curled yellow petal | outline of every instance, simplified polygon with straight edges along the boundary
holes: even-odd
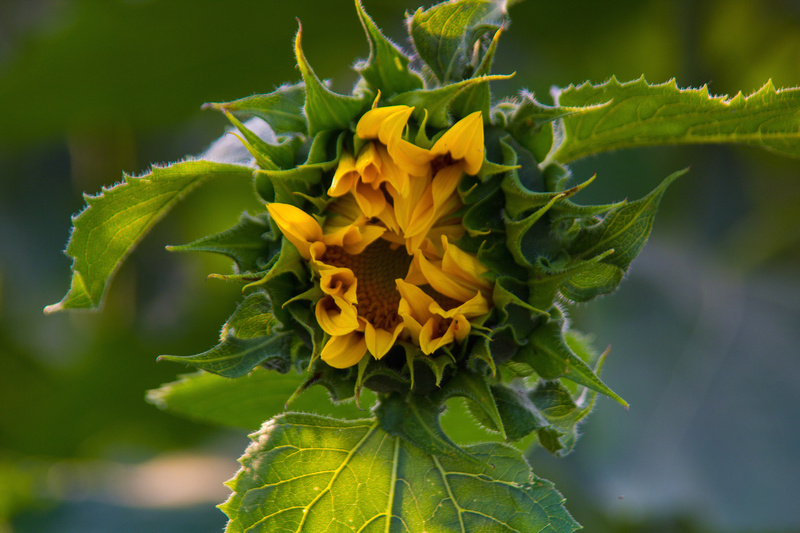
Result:
[[[438,316],[432,316],[424,325],[421,330],[419,336],[419,345],[424,354],[429,354],[441,347],[454,341],[455,339],[454,328],[451,327],[453,322],[448,319],[443,319]],[[448,328],[443,331],[443,322],[449,322]]]
[[[466,285],[490,292],[492,284],[482,276],[489,271],[487,268],[481,264],[477,257],[471,254],[464,252],[456,246],[448,242],[446,236],[442,235],[442,242],[444,249],[444,255],[442,259],[442,271],[460,280]]]
[[[363,139],[379,139],[383,144],[388,145],[401,138],[403,130],[414,108],[403,105],[397,105],[393,106],[376,107],[366,112],[357,123],[356,130],[357,135]]]
[[[363,333],[355,331],[344,335],[331,337],[322,349],[321,358],[328,364],[336,368],[348,368],[358,363],[367,352],[366,344]]]
[[[356,160],[350,153],[343,152],[341,156],[330,187],[327,193],[333,197],[337,197],[342,196],[351,190],[359,176],[356,166]]]
[[[320,287],[324,293],[328,295],[341,297],[349,304],[356,304],[357,280],[351,269],[342,267],[331,267],[320,263],[318,267],[320,275]]]
[[[338,336],[347,334],[359,329],[359,323],[356,309],[354,305],[347,303],[344,299],[334,295],[326,295],[317,302],[315,313],[318,323],[323,330],[330,335]]]
[[[386,146],[388,152],[395,163],[411,175],[424,175],[431,159],[431,155],[429,151],[402,139],[402,135],[408,120],[414,108],[402,105],[395,106],[376,107],[364,114],[357,124],[356,131],[357,135],[363,139],[377,139]]]
[[[484,158],[484,139],[483,120],[481,111],[476,111],[459,121],[440,137],[430,151],[433,156],[441,156],[449,153],[454,161],[460,161],[463,166],[464,171],[471,175],[476,175],[482,166]]]
[[[291,243],[295,245],[302,256],[307,260],[311,259],[310,247],[312,243],[322,240],[322,229],[317,221],[305,212],[298,208],[289,204],[271,203],[266,206],[271,217],[276,223],[283,234]]]
[[[359,254],[370,244],[378,239],[387,229],[377,226],[362,224],[352,224],[345,226],[332,227],[332,232],[323,234],[321,241],[330,246],[337,246],[341,247],[348,253],[355,254]]]
[[[474,284],[470,283],[451,275],[443,270],[440,263],[431,261],[424,257],[420,250],[416,251],[411,269],[411,275],[417,278],[419,274],[438,292],[448,297],[461,302],[467,301],[474,295],[475,291]]]

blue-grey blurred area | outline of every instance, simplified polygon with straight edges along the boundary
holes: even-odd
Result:
[[[95,193],[121,179],[121,172],[142,173],[152,164],[199,153],[225,130],[225,118],[199,108],[203,102],[231,100],[298,80],[290,42],[301,19],[306,55],[320,77],[333,79],[333,87],[346,92],[356,79],[349,67],[369,50],[350,0],[241,1],[177,0],[0,0],[0,532],[221,531],[226,519],[214,506],[227,497],[222,482],[232,475],[247,441],[244,431],[221,430],[172,417],[144,402],[144,391],[174,379],[185,367],[154,361],[157,354],[195,354],[211,347],[238,299],[238,287],[204,279],[209,272],[228,272],[228,261],[214,257],[167,254],[164,244],[180,244],[231,226],[242,211],[260,209],[249,183],[211,183],[190,196],[158,225],[116,275],[101,313],[42,315],[42,308],[61,299],[69,284],[69,259],[61,253],[69,235],[70,217],[84,206],[81,192]],[[575,180],[599,177],[576,201],[599,202],[641,197],[671,172],[691,165],[691,171],[666,192],[651,240],[617,294],[569,311],[577,328],[594,334],[598,349],[611,345],[604,380],[632,404],[627,412],[609,400],[601,400],[572,456],[556,460],[539,449],[529,457],[537,474],[552,480],[568,499],[567,506],[588,531],[800,532],[800,362],[800,162],[753,149],[707,146],[626,151],[591,158],[573,165]],[[511,96],[525,86],[547,103],[550,86],[618,78],[662,82],[674,76],[682,87],[709,84],[712,94],[752,93],[771,77],[776,86],[800,86],[800,4],[792,0],[673,0],[640,0],[552,2],[528,0],[511,8],[513,22],[501,40],[495,71],[517,75],[493,87],[498,96]],[[402,15],[418,6],[411,1],[364,0],[365,8],[392,39],[405,46]]]

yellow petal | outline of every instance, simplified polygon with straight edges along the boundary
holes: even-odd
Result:
[[[431,313],[436,314],[445,318],[454,318],[458,316],[462,316],[466,318],[474,318],[485,314],[489,312],[490,306],[488,300],[478,291],[474,297],[458,306],[449,310],[445,310],[436,302],[432,303],[429,309]]]
[[[396,340],[403,328],[403,324],[398,324],[393,331],[387,331],[381,328],[375,328],[367,321],[364,333],[364,337],[368,350],[376,359],[380,359],[393,347]]]
[[[342,297],[327,295],[320,299],[316,305],[315,314],[320,327],[328,334],[334,336],[344,335],[356,331],[359,327],[357,312],[355,306],[346,302]]]
[[[336,368],[348,368],[358,363],[367,352],[366,344],[363,333],[359,332],[353,332],[348,334],[339,336],[332,336],[323,348],[321,354],[321,358],[328,364]]]
[[[432,156],[430,151],[415,145],[407,141],[401,139],[391,145],[387,145],[387,150],[395,163],[409,174],[415,176],[424,176],[427,172]]]
[[[363,115],[357,124],[356,133],[363,139],[377,139],[387,147],[388,152],[393,160],[400,168],[413,175],[425,175],[432,156],[429,151],[402,139],[402,135],[408,119],[415,108],[402,105],[384,107],[374,108]]]
[[[362,225],[352,224],[347,226],[335,227],[335,231],[330,232],[323,235],[322,240],[326,245],[342,247],[347,253],[354,254],[359,254],[370,244],[379,238],[387,229],[379,226],[365,224],[362,221]]]
[[[356,304],[357,280],[352,270],[344,267],[331,267],[327,265],[320,264],[319,270],[320,274],[320,286],[323,292],[328,295],[341,297],[349,304]]]
[[[446,132],[434,145],[430,152],[435,156],[440,156],[449,153],[453,159],[462,163],[465,172],[471,175],[476,175],[482,166],[484,158],[484,140],[483,119],[480,111],[476,111],[459,121]]]
[[[308,260],[311,256],[309,248],[312,243],[322,240],[322,229],[317,221],[312,217],[297,207],[288,204],[272,203],[266,206],[271,217],[276,223],[283,234],[291,243],[295,245],[303,257]]]
[[[449,327],[442,335],[438,335],[441,325],[442,317],[434,316],[425,323],[419,335],[419,345],[424,354],[429,354],[441,347],[452,342],[455,338],[453,329]]]
[[[461,280],[444,272],[440,265],[435,264],[424,257],[419,249],[416,251],[412,265],[412,269],[422,274],[427,281],[437,292],[461,302],[471,299],[475,292],[475,288]]]
[[[357,183],[353,191],[355,197],[359,207],[366,217],[371,218],[379,215],[386,208],[386,200],[383,191],[379,189],[375,189],[368,184],[362,183]]]
[[[442,235],[442,242],[444,249],[444,255],[442,261],[442,269],[444,273],[457,278],[467,285],[488,291],[491,290],[491,283],[481,276],[489,270],[482,265],[476,256],[462,251],[455,245],[448,243],[446,236]]]
[[[456,315],[452,321],[449,329],[452,329],[456,341],[460,343],[466,338],[469,333],[471,329],[471,325],[469,321],[462,315]]]
[[[377,107],[365,113],[358,122],[356,128],[357,135],[363,139],[378,139],[385,144],[389,144],[389,141],[400,137],[407,121],[413,111],[413,107],[402,105]]]
[[[431,315],[430,307],[434,302],[433,298],[427,294],[419,287],[400,279],[394,281],[401,296],[401,306],[405,301],[406,313],[415,318],[417,322],[422,323],[426,322]]]
[[[343,152],[341,156],[328,193],[330,196],[337,197],[342,196],[351,190],[359,176],[356,166],[356,161],[354,157],[347,152]]]

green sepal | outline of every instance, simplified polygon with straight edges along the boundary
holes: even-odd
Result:
[[[110,188],[104,188],[98,196],[84,196],[88,206],[72,219],[73,228],[65,253],[73,258],[71,287],[61,302],[45,307],[45,314],[67,309],[99,308],[108,285],[125,258],[155,224],[162,217],[183,197],[206,180],[216,177],[252,179],[253,169],[249,167],[198,160],[190,160],[163,167],[154,166],[149,173],[138,177],[124,175],[124,181]]]
[[[367,368],[363,379],[365,387],[378,393],[391,393],[396,392],[403,393],[408,392],[411,387],[410,377],[403,372],[389,367],[383,362],[377,361],[370,356],[365,356],[364,359],[369,358],[369,364]],[[419,386],[420,379],[417,379],[415,385]]]
[[[504,21],[506,1],[474,0],[460,0],[440,3],[426,10],[418,9],[408,22],[409,32],[417,53],[439,82],[443,84],[472,77],[483,59],[480,55],[483,46],[475,46],[476,42],[490,32],[494,33],[499,30]]]
[[[315,385],[319,385],[323,387],[327,390],[330,400],[335,403],[346,401],[354,397],[354,390],[355,378],[354,380],[352,369],[336,369],[317,359],[313,364],[308,381],[303,386],[303,390]]]
[[[268,143],[245,126],[231,113],[223,108],[224,113],[228,119],[239,131],[244,136],[240,140],[246,148],[253,156],[260,167],[265,170],[289,169],[295,165],[295,159],[299,146],[303,140],[301,136],[292,136],[283,138],[276,144]]]
[[[315,136],[312,142],[305,162],[297,167],[285,170],[256,170],[255,175],[255,188],[261,198],[268,202],[286,203],[302,208],[304,201],[304,195],[318,195],[313,188],[320,183],[323,173],[332,170],[337,165],[343,149],[345,134],[341,132],[330,130],[322,132]]]
[[[525,344],[529,335],[539,321],[536,315],[548,316],[548,312],[529,304],[530,297],[529,288],[524,282],[509,276],[502,276],[495,280],[492,293],[493,304],[498,313],[498,323],[508,325],[515,340],[519,345]],[[549,309],[550,305],[544,308]]]
[[[278,323],[273,316],[269,300],[263,292],[254,292],[247,296],[223,327],[219,344],[210,350],[193,356],[182,356],[162,355],[157,359],[188,364],[197,368],[225,377],[232,378],[245,375],[256,366],[260,364],[283,373],[289,371],[290,361],[289,346],[292,338],[286,333],[277,333],[273,330]]]
[[[451,104],[450,109],[456,119],[463,118],[476,111],[481,111],[485,124],[491,123],[491,91],[488,84],[480,84],[468,88],[458,94]],[[496,31],[477,69],[473,75],[475,77],[490,75],[493,58],[502,32],[502,28]]]
[[[506,440],[517,441],[526,437],[531,433],[551,425],[528,397],[526,390],[502,385],[493,385],[491,388],[503,426]]]
[[[497,376],[497,367],[491,353],[490,345],[491,339],[487,337],[476,340],[472,346],[472,350],[467,361],[467,368],[473,372],[483,372],[487,369],[490,370],[493,378]]]
[[[538,166],[529,160],[519,168],[514,168],[505,174],[501,186],[505,196],[505,211],[511,220],[518,220],[523,213],[532,209],[537,209],[547,204],[556,196],[565,199],[575,195],[595,180],[594,176],[580,184],[564,191],[544,192],[538,192],[527,187],[523,182],[520,176],[520,171],[536,174],[535,178],[528,177],[525,181],[535,187],[546,189],[545,176],[538,171]],[[501,140],[501,146],[513,164],[517,165],[517,153],[511,145]]]
[[[575,261],[563,266],[555,266],[543,257],[539,257],[533,265],[531,275],[528,280],[530,298],[529,303],[536,308],[548,308],[556,298],[562,285],[568,282],[570,278],[592,269],[598,264],[614,253],[613,249],[604,252],[586,261]]]
[[[441,129],[449,127],[448,108],[459,93],[467,88],[481,84],[487,84],[491,81],[506,79],[511,76],[495,75],[473,78],[433,89],[421,89],[398,94],[387,100],[390,105],[405,105],[415,107],[412,115],[416,121],[421,122],[427,117],[427,123],[431,128]],[[488,122],[490,116],[483,116],[484,122]]]
[[[298,283],[305,285],[311,282],[305,262],[296,247],[286,239],[282,239],[280,252],[274,255],[271,267],[267,273],[258,280],[247,285],[243,288],[243,292],[265,290],[268,294],[271,301],[274,315],[283,325],[291,325],[294,321],[289,312],[284,306],[296,293]]]
[[[591,367],[573,352],[564,339],[564,320],[557,307],[553,307],[550,320],[536,327],[528,339],[528,343],[520,348],[515,356],[515,360],[526,364],[533,368],[538,375],[545,379],[556,379],[562,377],[608,396],[627,408],[629,404],[613,391],[596,375]]]
[[[448,438],[441,429],[439,418],[444,409],[442,405],[433,403],[427,398],[414,394],[408,394],[405,398],[399,394],[393,393],[381,399],[374,412],[382,429],[391,435],[398,436],[429,454],[437,456],[445,456],[480,464],[480,460],[467,453]]]
[[[599,296],[615,292],[624,278],[625,271],[617,266],[604,262],[595,262],[593,265],[569,277],[559,288],[560,294],[572,302],[581,303],[587,302]]]
[[[370,85],[379,90],[385,98],[395,94],[422,88],[423,82],[419,75],[409,69],[408,64],[410,60],[402,51],[383,34],[364,10],[360,0],[356,0],[356,9],[370,46],[370,54],[366,62],[356,65],[356,70]]]
[[[249,285],[258,281],[268,272],[266,271],[247,272],[240,274],[228,274],[212,273],[207,276],[207,279],[211,279],[218,280],[230,283],[237,283]]]
[[[294,85],[282,85],[270,94],[255,95],[224,103],[207,103],[202,107],[228,111],[235,114],[259,117],[265,121],[276,134],[285,133],[304,133],[308,130],[305,117],[302,112],[307,90],[302,82]]]
[[[423,355],[416,360],[418,360],[423,362],[433,373],[435,377],[435,385],[439,386],[444,376],[444,373],[447,368],[451,366],[455,366],[455,360],[453,355],[446,350],[442,350],[444,352],[437,355]]]
[[[308,134],[312,137],[318,133],[327,130],[346,130],[352,121],[363,113],[370,103],[369,98],[359,98],[337,94],[328,89],[318,78],[307,62],[302,50],[301,41],[302,29],[300,28],[296,34],[295,43],[295,51],[297,62],[306,86],[306,96],[304,111],[308,121]]]
[[[502,177],[496,176],[472,189],[465,199],[465,203],[474,196],[477,200],[468,207],[462,218],[462,223],[464,227],[471,236],[485,235],[493,231],[498,232],[503,231],[504,223],[501,215],[504,202],[504,197],[499,187]]]
[[[291,242],[284,238],[281,241],[281,246],[280,251],[270,269],[264,277],[245,288],[249,290],[267,286],[280,276],[286,274],[291,274],[298,281],[305,282],[308,274],[305,261],[297,249]],[[281,301],[281,306],[285,303]]]
[[[564,456],[572,451],[578,438],[577,426],[592,410],[597,393],[591,389],[583,399],[585,403],[582,408],[577,404],[570,393],[560,381],[540,381],[534,389],[528,392],[527,397],[549,424],[549,427],[538,429],[539,443],[550,452],[558,456]]]
[[[498,239],[492,242],[488,241],[477,250],[477,256],[480,262],[491,271],[487,275],[488,280],[494,278],[501,276],[509,276],[519,279],[523,279],[527,278],[527,270],[516,262],[508,249],[502,239]]]
[[[220,233],[202,238],[187,244],[167,246],[167,250],[174,252],[210,252],[225,255],[234,261],[237,273],[263,271],[269,261],[280,246],[280,240],[276,240],[270,229],[269,218],[266,213],[260,213],[254,216],[243,212],[237,224],[227,230]]]
[[[475,372],[469,372],[462,370],[451,379],[439,390],[431,398],[434,403],[444,404],[449,399],[455,397],[462,397],[466,398],[476,405],[489,420],[496,426],[500,428],[501,435],[506,438],[504,428],[492,390],[485,376]]]
[[[614,249],[614,253],[604,261],[618,267],[624,271],[643,248],[651,231],[659,202],[668,186],[679,177],[685,174],[688,169],[675,172],[667,177],[652,191],[644,197],[613,209],[606,214],[601,223],[582,228],[568,247],[569,251],[578,258],[585,258],[604,252],[609,249]]]
[[[556,120],[592,112],[608,104],[608,102],[600,103],[594,105],[565,107],[561,106],[547,106],[538,102],[532,94],[524,91],[521,95],[521,102],[503,109],[507,129],[518,142],[532,153],[538,162],[544,161],[551,149],[555,138],[554,125]]]
[[[506,245],[517,263],[524,266],[528,267],[532,266],[537,257],[523,241],[535,223],[539,221],[546,212],[559,200],[563,198],[563,193],[554,196],[544,205],[523,219],[518,221],[513,221],[507,220],[505,224],[506,230]]]

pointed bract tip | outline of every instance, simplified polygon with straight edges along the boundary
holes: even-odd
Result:
[[[44,306],[43,313],[46,315],[52,314],[59,311],[63,310],[64,308],[61,302],[58,303],[49,305],[45,307]]]

